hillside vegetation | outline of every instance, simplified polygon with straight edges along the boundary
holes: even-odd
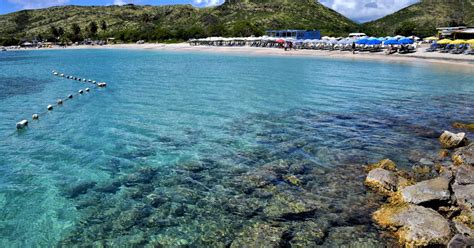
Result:
[[[266,29],[317,29],[328,35],[340,35],[357,30],[359,26],[347,18],[313,0],[228,0],[220,6],[208,8],[196,8],[190,5],[148,6],[127,5],[123,6],[65,6],[34,10],[25,10],[0,16],[0,44],[17,44],[23,39],[31,39],[35,38],[51,40],[77,41],[88,37],[93,38],[100,38],[113,37],[126,42],[141,40],[186,40],[190,38],[195,38],[211,36],[239,36],[262,35]]]
[[[406,35],[428,36],[436,34],[436,27],[453,26],[465,25],[470,26],[474,26],[474,1],[470,0],[422,0],[421,2],[414,4],[395,13],[384,17],[375,21],[367,23],[363,25],[363,30],[374,35],[393,35],[397,34]]]

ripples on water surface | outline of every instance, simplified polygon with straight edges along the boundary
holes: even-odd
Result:
[[[409,166],[424,157],[431,157],[436,152],[438,132],[458,120],[473,122],[473,69],[449,69],[442,66],[301,58],[258,57],[117,50],[79,50],[71,51],[0,52],[0,247],[99,245],[238,247],[261,234],[281,246],[308,247],[317,245],[332,246],[358,242],[363,245],[380,245],[387,241],[370,222],[370,213],[377,204],[362,185],[364,175],[360,165],[387,157],[394,159],[402,166]],[[54,77],[49,73],[54,69],[74,75],[108,82],[108,87],[76,98],[44,116],[23,132],[13,132],[15,123],[45,109],[45,105],[87,86],[79,83]]]

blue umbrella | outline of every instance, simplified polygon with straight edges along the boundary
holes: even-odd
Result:
[[[395,45],[399,44],[397,39],[389,39],[385,41],[384,40],[384,45]]]
[[[354,43],[361,45],[363,45],[367,44],[367,43],[369,40],[365,38],[363,38],[358,40]]]
[[[365,44],[370,45],[377,45],[382,43],[383,42],[377,39],[373,39],[371,40],[370,40]]]
[[[403,38],[399,40],[398,43],[401,44],[412,44],[415,42],[411,39],[407,38]]]

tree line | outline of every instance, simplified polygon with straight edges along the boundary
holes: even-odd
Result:
[[[179,26],[175,27],[163,26],[149,22],[145,19],[139,28],[126,28],[111,30],[105,20],[99,22],[93,21],[89,22],[83,29],[79,24],[73,23],[67,27],[57,26],[51,25],[47,31],[42,33],[37,34],[34,38],[39,41],[47,41],[59,43],[81,42],[85,39],[89,38],[93,40],[105,40],[112,37],[119,41],[127,43],[140,40],[162,42],[176,42],[185,41],[194,38],[200,38],[213,36],[236,37],[249,36],[253,35],[258,36],[263,35],[265,29],[257,26],[248,21],[239,21],[228,27],[220,23],[209,25],[205,27],[201,25]],[[0,45],[18,45],[22,41],[13,38],[5,39],[0,39]]]

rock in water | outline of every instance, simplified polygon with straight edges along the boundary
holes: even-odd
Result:
[[[280,247],[281,238],[283,235],[283,231],[281,228],[273,227],[269,225],[263,224],[255,224],[254,226],[245,228],[243,232],[239,234],[237,238],[233,241],[230,247],[233,248],[239,248],[262,247],[260,248],[269,247]]]
[[[460,165],[463,164],[467,165],[474,166],[474,143],[465,147],[457,148],[452,157],[453,160],[456,165]]]
[[[459,133],[455,134],[448,131],[444,131],[442,135],[441,135],[439,139],[443,147],[449,149],[458,147],[462,146],[467,145],[467,138],[465,137],[465,133]]]
[[[442,177],[438,177],[430,180],[423,181],[411,186],[404,188],[401,192],[402,197],[405,202],[417,204],[424,203],[431,201],[442,201],[449,200],[450,196],[449,187],[450,180],[446,178]]]
[[[400,241],[406,243],[406,247],[436,245],[446,245],[448,242],[451,235],[450,225],[446,219],[434,210],[420,206],[410,204],[402,206],[389,206],[383,207],[374,213],[374,218],[378,223],[384,227],[397,229],[397,235]]]
[[[397,189],[398,179],[394,172],[390,171],[381,168],[377,168],[370,171],[367,176],[365,182],[366,185],[371,187],[381,192],[387,194],[385,193],[395,192]]]

